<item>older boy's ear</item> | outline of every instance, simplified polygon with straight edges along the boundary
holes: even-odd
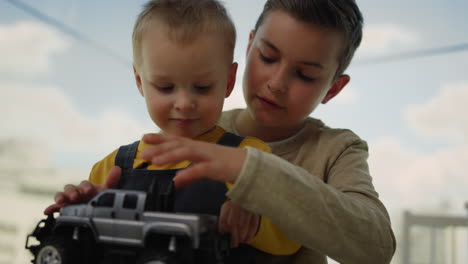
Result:
[[[141,95],[144,96],[144,95],[142,87],[141,77],[136,69],[135,65],[133,65],[133,67],[134,75],[137,87]]]
[[[255,36],[255,30],[251,30],[249,34],[248,47],[247,45],[246,54],[247,56],[249,52],[254,38]]]
[[[227,83],[227,87],[226,91],[225,98],[229,97],[235,85],[236,79],[236,74],[238,66],[239,65],[235,62],[233,63],[232,64],[229,73]]]
[[[343,74],[345,75],[340,75],[337,80],[335,80],[332,86],[327,93],[322,101],[322,104],[325,104],[341,92],[342,90],[347,84],[350,80],[350,77],[351,76]]]

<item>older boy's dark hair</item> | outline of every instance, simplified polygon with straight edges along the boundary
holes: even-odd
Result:
[[[339,58],[339,65],[335,77],[337,77],[343,73],[349,65],[351,61],[355,51],[359,46],[362,39],[362,34],[363,18],[355,0],[267,0],[263,10],[255,25],[255,32],[261,26],[266,16],[272,11],[282,11],[287,13],[297,19],[304,22],[313,24],[336,30],[343,34],[344,40],[343,50]]]
[[[235,26],[225,8],[218,0],[150,0],[144,6],[135,23],[132,38],[134,64],[139,65],[141,62],[141,41],[146,30],[154,20],[166,26],[168,36],[171,40],[183,42],[192,40],[202,33],[214,32],[223,34],[222,38],[226,41],[226,45],[230,50],[232,58],[236,40],[236,33]]]

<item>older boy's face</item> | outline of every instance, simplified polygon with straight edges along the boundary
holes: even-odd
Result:
[[[349,79],[335,81],[333,78],[338,66],[338,57],[341,50],[342,36],[337,32],[301,22],[281,11],[273,11],[266,18],[255,34],[251,34],[248,48],[247,63],[244,79],[244,96],[251,115],[255,120],[266,126],[298,127],[302,125],[303,120],[314,110],[319,103],[328,101],[333,94],[329,93],[330,89],[336,85],[342,85],[338,91],[346,84]]]
[[[165,31],[153,26],[146,31],[142,41],[142,64],[136,67],[136,79],[139,90],[145,99],[148,111],[153,121],[164,133],[193,138],[202,134],[213,128],[221,114],[224,100],[230,93],[234,85],[236,66],[230,63],[227,49],[222,37],[214,34],[204,34],[192,41],[185,43],[180,43],[170,40]]]

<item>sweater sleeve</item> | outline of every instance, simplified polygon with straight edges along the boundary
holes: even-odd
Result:
[[[302,168],[274,155],[262,152],[252,148],[247,148],[247,159],[237,180],[227,194],[230,199],[251,211],[267,217],[287,235],[305,247],[330,257],[341,263],[389,263],[395,250],[395,239],[392,231],[388,214],[373,188],[367,165],[367,144],[361,140],[357,140],[344,147],[328,169],[325,181]]]
[[[271,220],[264,216],[261,216],[259,229],[257,233],[253,239],[249,244],[254,247],[260,250],[273,255],[290,255],[296,253],[300,249],[301,245],[298,243],[289,239],[276,225],[271,222]],[[241,148],[254,148],[263,152],[271,153],[271,148],[267,144],[260,140],[255,138],[250,137],[246,137],[239,146]],[[233,186],[229,184],[228,188],[229,189]]]

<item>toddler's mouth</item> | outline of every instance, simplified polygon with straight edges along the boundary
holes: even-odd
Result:
[[[179,125],[188,125],[196,121],[198,119],[194,118],[171,118],[170,121],[172,121],[178,124]]]

